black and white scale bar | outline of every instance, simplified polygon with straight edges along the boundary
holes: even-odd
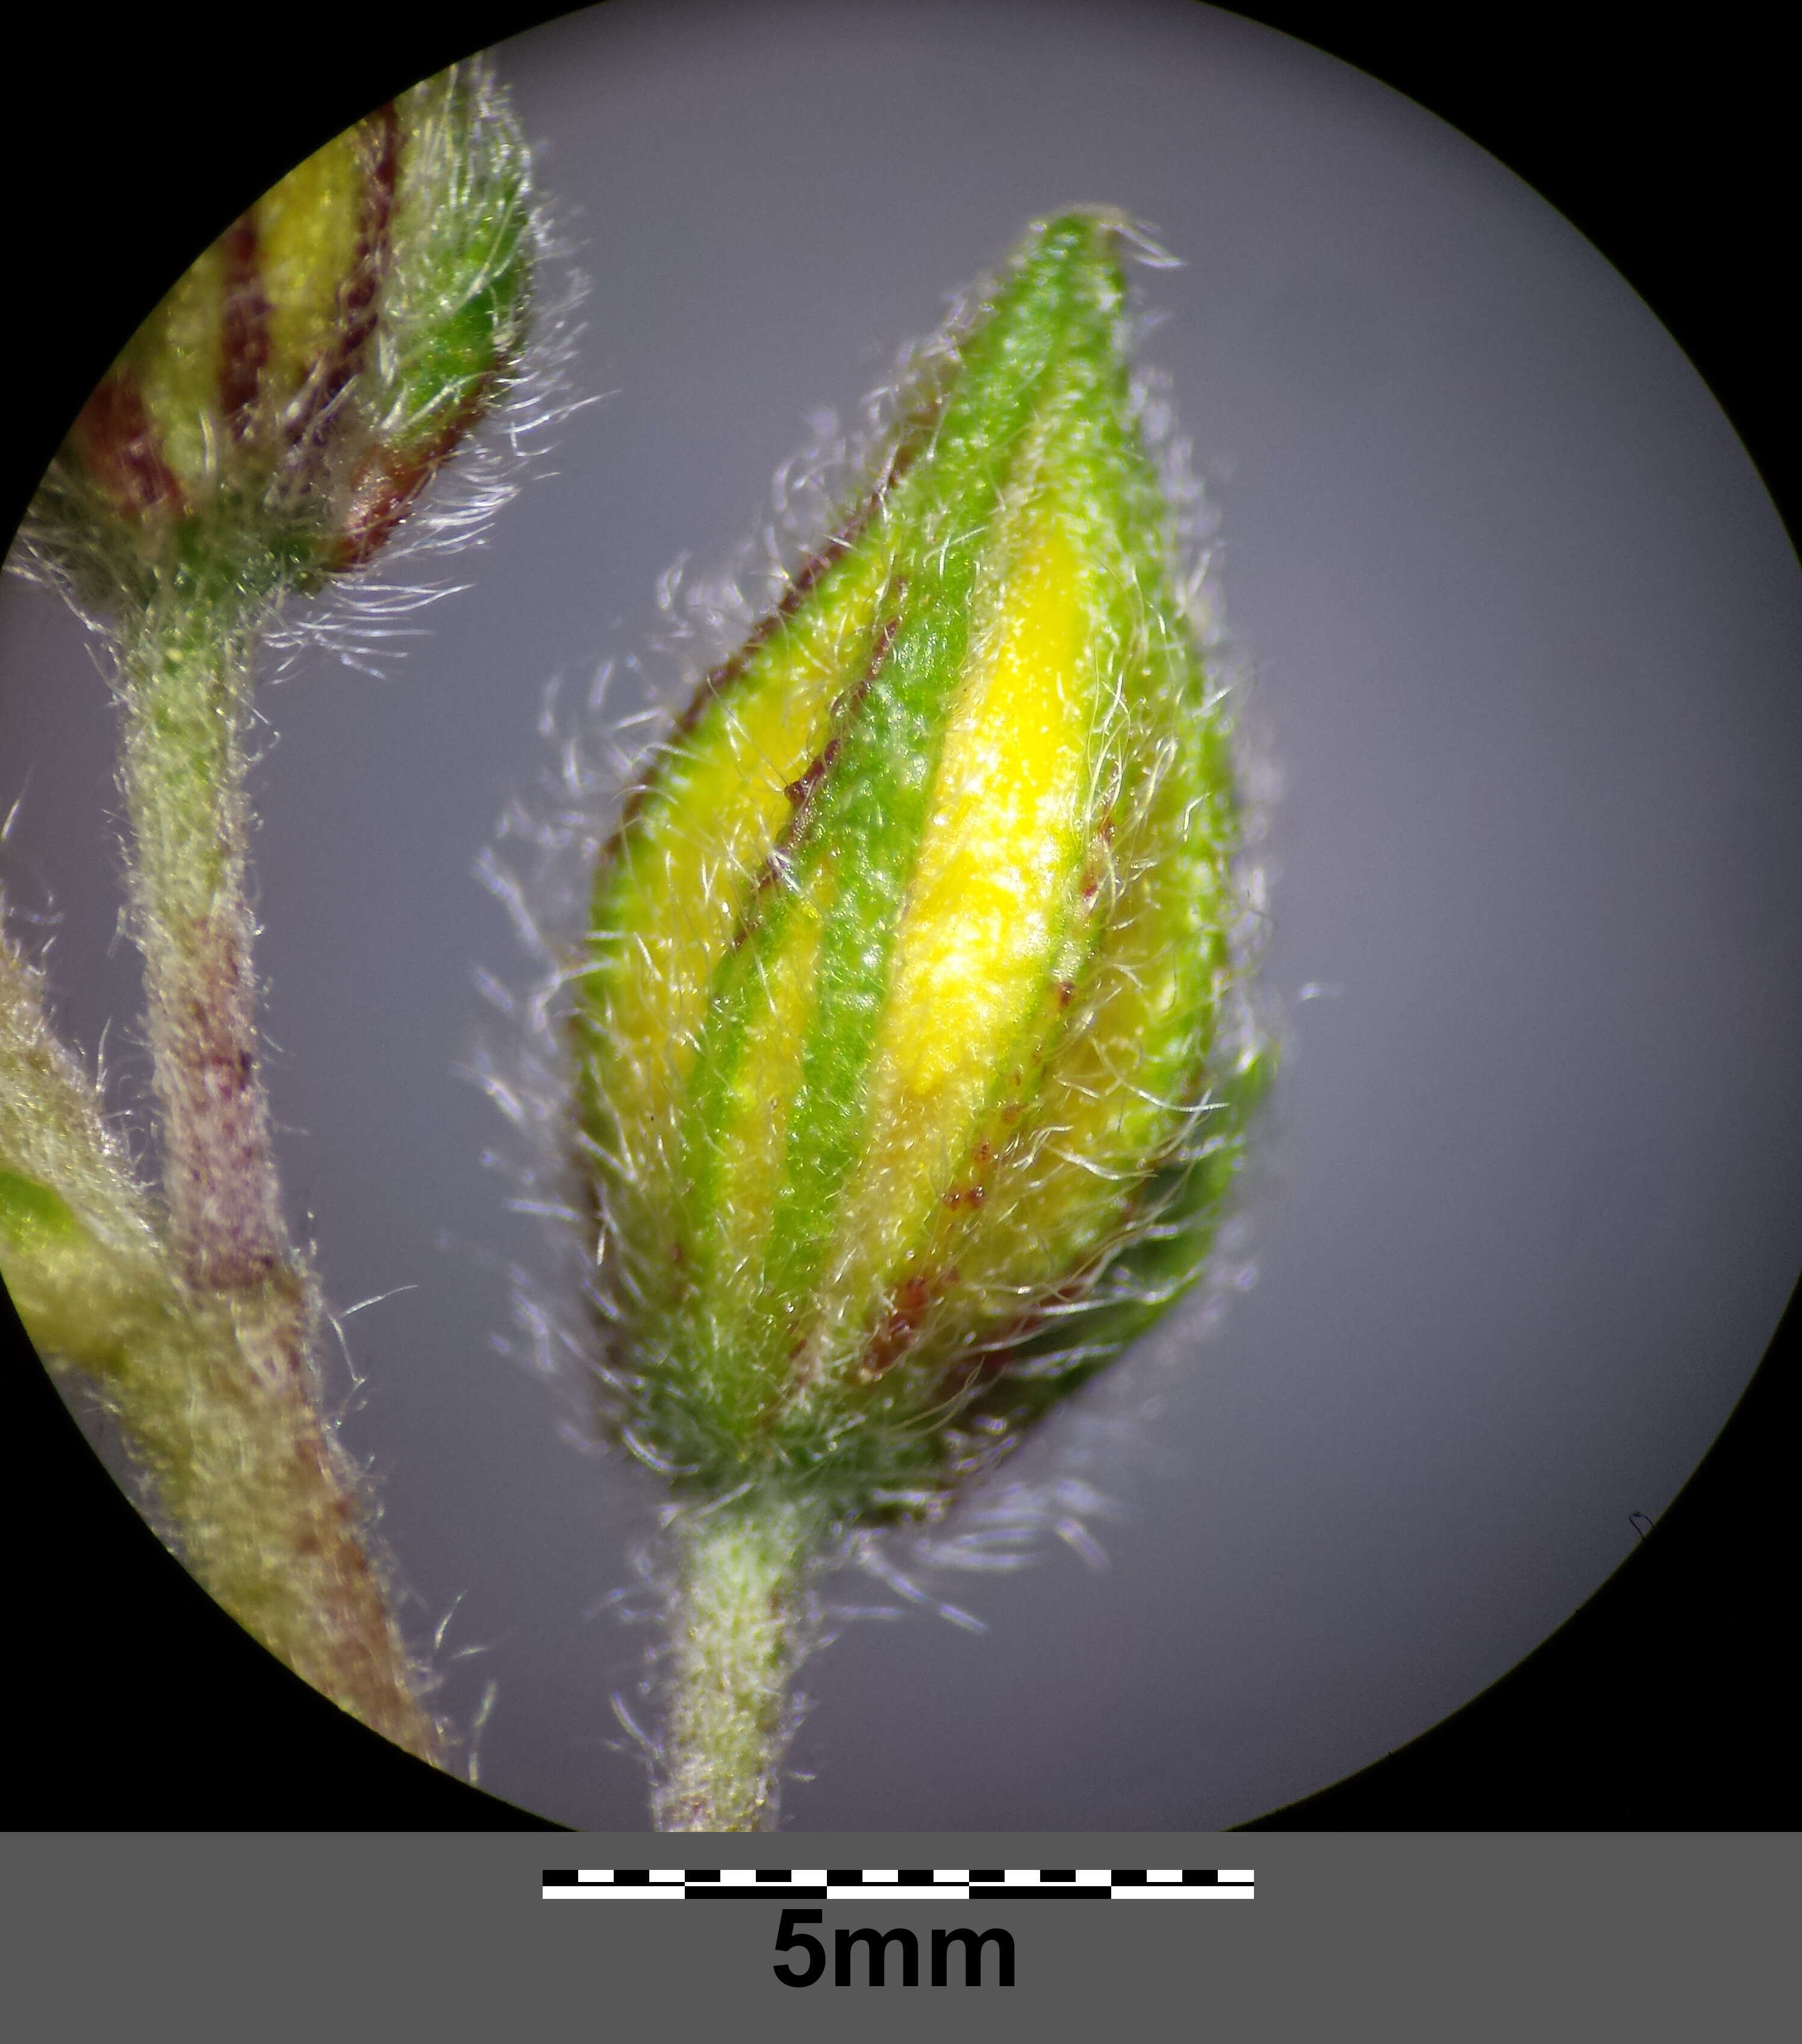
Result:
[[[880,1899],[907,1900],[1118,1900],[1253,1899],[1254,1873],[1250,1869],[546,1869],[542,1875],[544,1900],[808,1901]]]

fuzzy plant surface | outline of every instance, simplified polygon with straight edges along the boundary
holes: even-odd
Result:
[[[809,1560],[851,1527],[929,1518],[1196,1281],[1238,1161],[1269,1053],[1247,1018],[1241,815],[1227,694],[1210,675],[1180,591],[1174,515],[1143,437],[1126,357],[1125,220],[1097,209],[1040,222],[919,364],[861,488],[737,652],[709,672],[626,803],[594,876],[591,927],[573,978],[578,1143],[593,1210],[598,1395],[606,1427],[672,1485],[679,1557],[653,1815],[660,1829],[749,1830],[774,1823],[794,1671],[806,1646]]]
[[[290,607],[361,569],[377,555],[474,427],[521,384],[540,234],[523,139],[485,63],[473,62],[426,81],[332,140],[282,180],[199,257],[133,336],[78,417],[30,509],[16,563],[67,596],[100,638],[119,715],[129,924],[144,962],[159,1185],[140,1184],[94,1080],[53,1030],[41,974],[10,940],[0,936],[0,1270],[40,1351],[83,1377],[116,1416],[168,1541],[230,1614],[344,1708],[425,1758],[446,1757],[424,1673],[400,1633],[367,1489],[321,1406],[323,1293],[310,1256],[289,1231],[260,1064],[249,873],[247,728],[259,660]]]

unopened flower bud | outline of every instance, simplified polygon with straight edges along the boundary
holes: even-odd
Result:
[[[334,139],[283,178],[199,257],[129,342],[79,414],[40,492],[31,530],[35,546],[83,592],[103,604],[172,572],[234,579],[251,595],[302,586],[367,560],[390,535],[430,477],[510,381],[524,345],[532,252],[526,156],[517,129],[482,65],[463,65],[421,84]]]
[[[932,368],[874,485],[737,654],[708,676],[601,861],[578,1020],[583,1124],[595,1182],[618,1427],[639,1453],[717,1495],[747,1481],[793,1488],[844,1513],[928,1509],[957,1474],[979,1463],[1193,1279],[1235,1161],[1260,1054],[1224,1020],[1237,973],[1239,816],[1228,729],[1170,575],[1171,517],[1128,395],[1116,217],[1083,212],[1039,225]]]

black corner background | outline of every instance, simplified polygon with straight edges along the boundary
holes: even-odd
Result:
[[[1500,158],[1568,216],[1638,288],[1716,392],[1795,533],[1799,507],[1790,274],[1799,198],[1782,16],[1736,3],[1689,17],[1679,34],[1643,13],[1584,3],[1430,11],[1379,3],[1354,10],[1264,0],[1238,10],[1323,48],[1419,100]],[[6,1563],[10,1692],[18,1708],[0,1784],[0,1823],[12,1828],[487,1828],[540,1822],[395,1753],[296,1681],[218,1612],[163,1552],[87,1450],[0,1301],[0,1553]],[[38,14],[32,48],[11,47],[0,164],[7,196],[0,352],[6,429],[0,437],[0,531],[10,532],[67,422],[133,325],[206,240],[295,160],[382,98],[455,57],[562,10],[527,6],[420,10],[375,5],[320,25],[285,12],[279,38],[236,10],[201,5],[101,21],[86,10]],[[1400,1753],[1262,1823],[1296,1828],[1765,1828],[1798,1822],[1787,1651],[1799,1552],[1791,1487],[1802,1312],[1793,1304],[1750,1389],[1696,1477],[1628,1562],[1557,1635],[1485,1695]],[[605,279],[590,317],[605,320]]]

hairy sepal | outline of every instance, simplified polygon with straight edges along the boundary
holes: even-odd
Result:
[[[1087,213],[1040,225],[928,367],[855,501],[741,650],[707,676],[602,855],[576,994],[580,1110],[597,1223],[613,1422],[645,1458],[716,1495],[747,1481],[793,1488],[848,1518],[924,1510],[1178,1296],[1199,1272],[1266,1061],[1243,1014],[1239,813],[1224,698],[1210,682],[1170,574],[1170,516],[1139,435],[1124,357],[1118,218]]]
[[[22,564],[104,619],[167,597],[259,613],[290,592],[313,590],[374,557],[471,429],[512,394],[523,373],[541,226],[531,208],[529,162],[517,123],[484,63],[476,60],[423,82],[333,140],[282,179],[198,258],[128,343],[77,418],[38,492],[22,531]]]

